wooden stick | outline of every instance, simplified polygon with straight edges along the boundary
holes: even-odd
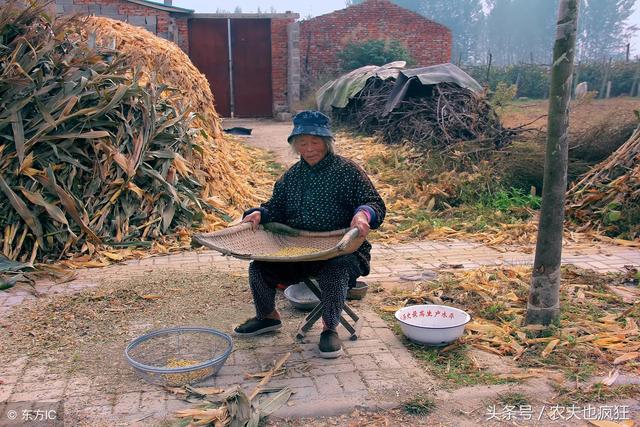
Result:
[[[248,399],[250,402],[256,397],[260,390],[262,386],[266,385],[270,380],[276,371],[277,372],[281,367],[287,361],[291,354],[290,351],[284,355],[277,361],[275,365],[264,377],[256,386],[248,397]]]

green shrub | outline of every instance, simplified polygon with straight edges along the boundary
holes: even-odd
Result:
[[[502,107],[510,103],[516,95],[517,87],[514,83],[510,85],[504,82],[499,82],[496,88],[491,97],[491,104],[495,107]]]
[[[344,71],[348,71],[368,65],[376,65],[380,66],[390,62],[404,60],[409,65],[414,62],[407,49],[398,40],[368,40],[363,42],[352,42],[348,44],[338,53],[338,57],[341,67]]]
[[[463,67],[467,73],[468,73],[480,83],[488,85],[490,90],[494,91],[502,81],[508,85],[517,85],[517,91],[515,96],[536,99],[546,98],[547,94],[549,82],[549,71],[547,66],[521,64],[515,65],[496,67],[492,67],[490,71],[489,82],[486,78],[487,65]]]
[[[434,401],[428,397],[419,395],[402,405],[405,412],[412,415],[428,415],[434,411],[436,405]]]
[[[483,201],[485,205],[503,212],[507,212],[515,208],[521,208],[540,209],[541,197],[527,193],[520,189],[516,188],[511,188],[510,190],[497,192],[491,196],[486,197]]]

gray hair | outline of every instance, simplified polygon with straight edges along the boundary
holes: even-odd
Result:
[[[333,137],[323,136],[319,136],[325,143],[325,144],[327,148],[327,152],[333,154],[335,153],[334,146],[334,139]],[[294,154],[298,155],[300,154],[296,148],[295,143],[301,135],[297,135],[293,137],[292,136],[290,145],[292,150]]]

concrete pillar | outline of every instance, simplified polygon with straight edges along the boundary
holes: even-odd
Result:
[[[301,71],[300,58],[299,37],[300,39],[300,22],[294,22],[287,25],[288,45],[287,87],[287,100],[289,111],[293,113],[295,109],[299,107],[300,97]]]

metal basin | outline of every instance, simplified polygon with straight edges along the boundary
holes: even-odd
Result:
[[[284,291],[284,296],[290,301],[294,308],[306,311],[312,310],[314,308],[319,304],[320,300],[316,296],[303,282],[298,283],[287,287]]]

